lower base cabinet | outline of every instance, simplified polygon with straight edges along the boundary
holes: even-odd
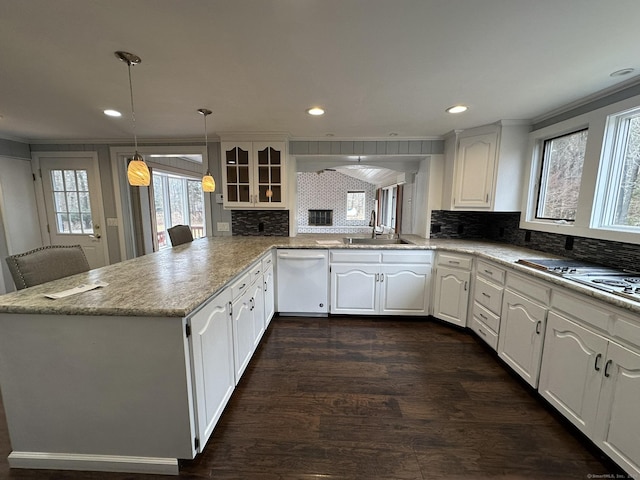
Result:
[[[231,291],[227,289],[210,301],[200,310],[188,319],[191,331],[190,339],[196,408],[196,414],[198,441],[198,451],[202,451],[234,390],[235,384],[232,328],[231,315]]]
[[[436,269],[434,299],[434,308],[433,315],[437,318],[456,325],[464,327],[467,323],[467,312],[469,297],[469,283],[471,275],[469,271],[461,270],[444,266],[438,266]]]
[[[555,312],[549,312],[548,319],[545,346],[540,377],[539,393],[546,399],[579,429],[595,442],[604,452],[635,476],[640,476],[640,417],[637,410],[640,397],[640,355],[574,322]]]

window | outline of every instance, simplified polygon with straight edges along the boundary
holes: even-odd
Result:
[[[173,226],[181,224],[190,226],[194,239],[205,236],[204,205],[200,179],[165,173],[153,170],[153,189],[156,226],[156,236],[159,250],[170,246],[167,229]]]
[[[347,209],[346,220],[365,220],[365,191],[348,191],[347,194]]]
[[[396,203],[397,191],[397,184],[383,189],[382,188],[380,202],[380,218],[378,223],[384,227],[395,228]]]
[[[90,200],[87,170],[51,170],[51,178],[55,212],[57,234],[94,234]]]
[[[608,120],[608,126],[612,141],[610,148],[606,149],[602,165],[608,167],[608,173],[605,188],[605,211],[602,225],[616,228],[640,228],[640,183],[639,179],[640,161],[640,108],[632,111],[610,116]]]
[[[543,144],[542,163],[537,202],[536,219],[575,221],[582,174],[588,130],[587,129],[545,140]]]

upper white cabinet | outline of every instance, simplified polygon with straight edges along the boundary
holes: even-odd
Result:
[[[530,126],[521,122],[512,122],[502,121],[496,124],[455,132],[455,136],[445,141],[445,154],[449,162],[453,162],[453,169],[449,168],[446,174],[443,203],[444,208],[455,210],[516,211],[521,210],[522,177]]]
[[[222,175],[224,202],[224,208],[285,208],[287,204],[286,189],[286,171],[287,145],[285,141],[252,142],[248,141],[222,141],[221,145]]]

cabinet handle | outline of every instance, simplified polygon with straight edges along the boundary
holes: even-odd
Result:
[[[486,337],[487,334],[482,330],[483,329],[478,328],[478,332],[482,335]]]
[[[268,289],[267,287],[267,283],[265,280],[264,285],[264,290],[266,293]]]
[[[459,261],[449,260],[448,263],[454,265],[459,265],[460,263]]]
[[[487,320],[488,320],[486,316],[484,314],[480,313],[479,315],[482,319]]]
[[[379,274],[375,274],[375,282],[379,282]]]
[[[536,334],[540,335],[539,334],[541,333],[540,329],[542,322],[540,321],[539,320],[536,324]]]
[[[493,272],[489,270],[485,269],[484,272],[485,273],[489,275],[493,276]]]
[[[601,369],[599,366],[599,360],[601,359],[602,355],[601,353],[598,353],[596,356],[594,364],[595,371],[600,371]]]
[[[486,194],[486,201],[488,204],[489,200],[489,194]]]
[[[239,288],[239,290],[242,290],[244,287],[245,289],[246,283],[243,283]]]
[[[251,307],[250,310],[253,311],[255,307],[255,299],[253,296],[250,300]]]
[[[484,292],[482,292],[482,295],[488,298],[492,297],[488,294]]]
[[[384,273],[380,274],[380,282],[383,282],[384,280]]]
[[[464,291],[467,291],[468,282],[466,281],[465,280],[464,287]]]
[[[606,377],[610,377],[610,375],[608,371],[609,368],[612,363],[612,360],[610,359],[606,362],[604,370],[604,376]]]

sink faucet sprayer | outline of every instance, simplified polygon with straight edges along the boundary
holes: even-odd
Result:
[[[375,210],[372,210],[370,218],[370,221],[369,226],[372,227],[372,234],[371,238],[375,238],[376,232],[376,214]]]

